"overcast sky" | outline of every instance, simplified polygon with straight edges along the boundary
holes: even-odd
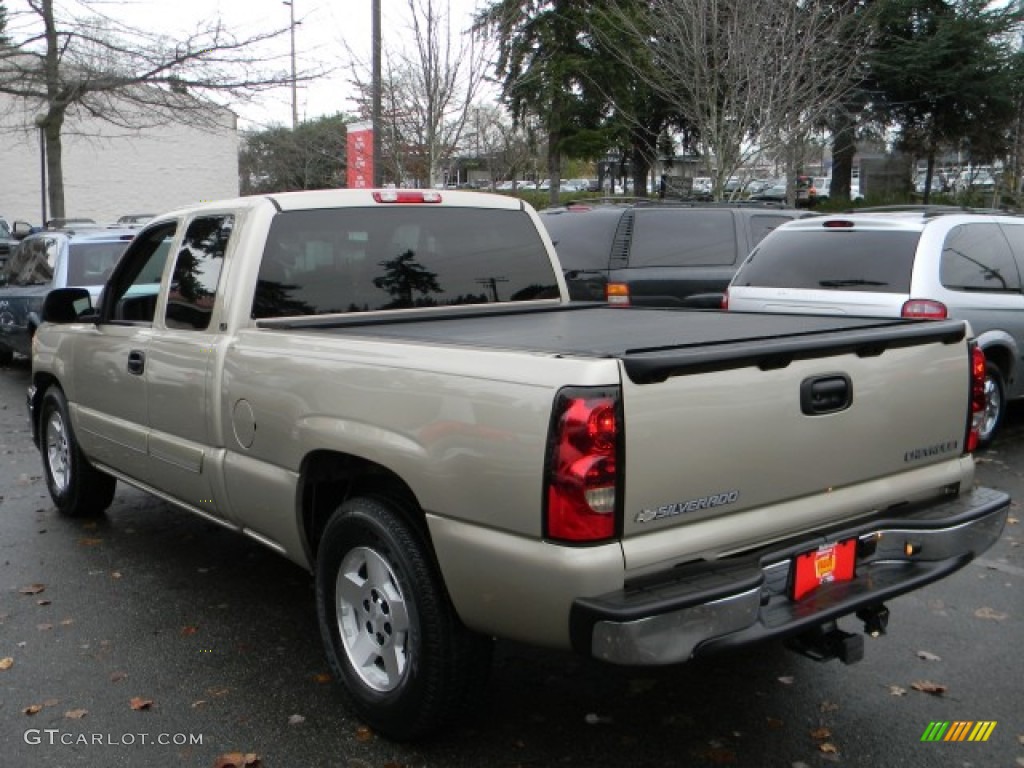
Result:
[[[297,99],[300,119],[354,110],[346,69],[350,62],[346,46],[368,63],[370,54],[372,0],[295,0],[297,70],[312,69],[318,65],[339,70],[332,77],[313,83],[299,85]],[[280,0],[53,0],[58,15],[63,18],[87,15],[88,8],[122,20],[130,26],[169,33],[194,30],[198,23],[211,20],[218,16],[241,37],[288,26],[291,9]],[[259,97],[259,105],[234,105],[243,129],[259,128],[272,123],[291,125],[291,89],[287,87]],[[408,0],[381,0],[384,48],[394,47],[408,36]],[[488,0],[447,0],[454,33],[469,27],[472,11],[478,5],[486,5]],[[27,0],[6,0],[12,37],[18,40],[16,12],[28,10]],[[287,71],[290,44],[287,33],[278,42],[282,70]],[[444,8],[446,0],[434,0],[436,6]]]

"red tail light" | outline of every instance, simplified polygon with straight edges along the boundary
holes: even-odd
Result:
[[[926,299],[910,299],[901,307],[901,316],[905,318],[928,319],[935,320],[946,319],[948,314],[946,306],[940,302]]]
[[[723,294],[721,301],[720,308],[724,311],[728,311],[729,305],[729,296],[728,289],[726,289]]]
[[[546,473],[546,534],[548,538],[570,542],[592,543],[612,539],[616,534],[620,513],[621,433],[620,396],[618,388],[568,388],[560,392],[555,401]]]
[[[968,433],[965,442],[965,450],[969,453],[975,451],[978,447],[980,431],[985,417],[986,407],[985,383],[986,377],[986,362],[984,352],[975,342],[971,342],[970,351],[971,385],[970,410],[968,422]]]

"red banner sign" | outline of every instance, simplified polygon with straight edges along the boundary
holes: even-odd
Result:
[[[374,137],[372,123],[366,122],[348,124],[347,137],[347,188],[370,188],[374,186],[373,145]]]

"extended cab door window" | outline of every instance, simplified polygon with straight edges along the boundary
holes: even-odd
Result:
[[[160,284],[176,228],[176,222],[168,222],[143,231],[136,237],[115,269],[103,294],[101,316],[104,321],[149,325],[153,322]]]
[[[208,330],[216,295],[216,291],[228,242],[234,225],[234,215],[219,215],[194,219],[189,225],[177,254],[172,275],[165,316],[165,324],[170,328],[197,330]]]

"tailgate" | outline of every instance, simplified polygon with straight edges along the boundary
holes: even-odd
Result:
[[[936,492],[962,479],[962,453],[969,406],[969,357],[962,324],[938,323],[889,328],[887,342],[880,335],[834,334],[828,344],[820,336],[768,345],[731,344],[683,354],[659,353],[661,368],[650,354],[626,359],[623,389],[625,434],[624,549],[629,571],[735,552],[872,512],[882,506]]]

